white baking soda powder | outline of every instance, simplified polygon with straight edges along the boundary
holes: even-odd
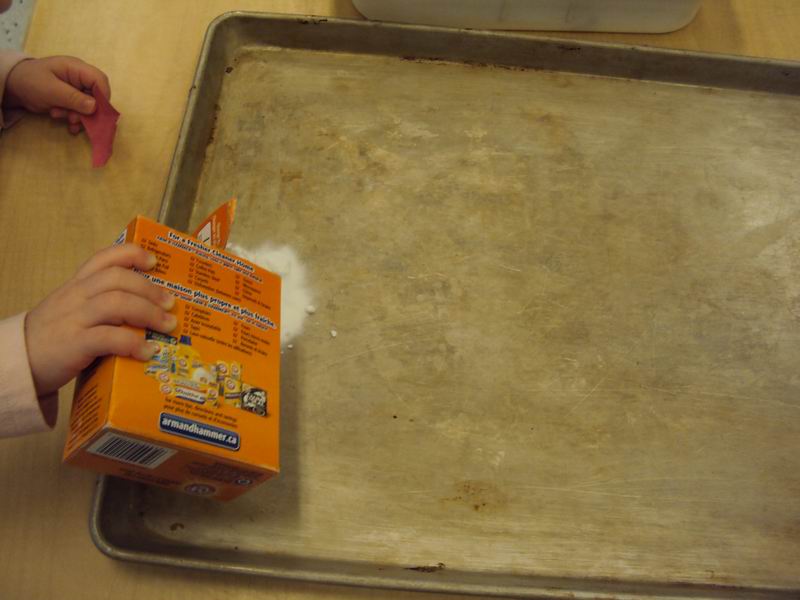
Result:
[[[302,331],[305,319],[317,309],[313,308],[310,312],[308,308],[313,307],[313,297],[307,282],[306,269],[295,251],[288,246],[277,246],[267,243],[252,249],[246,249],[235,244],[229,244],[227,250],[248,260],[282,277],[281,290],[281,347],[287,346]]]

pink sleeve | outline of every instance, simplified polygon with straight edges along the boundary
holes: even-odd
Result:
[[[6,80],[9,73],[19,62],[28,58],[25,54],[13,51],[0,50],[0,106],[2,106]],[[0,110],[0,129],[9,127],[20,118],[24,111],[20,110]]]
[[[49,430],[55,425],[58,407],[58,392],[42,397],[37,397],[30,369],[25,339],[25,313],[0,321],[0,438],[8,437]]]

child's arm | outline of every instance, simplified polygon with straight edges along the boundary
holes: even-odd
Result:
[[[45,430],[55,424],[57,409],[57,391],[97,357],[112,354],[148,360],[157,349],[139,333],[121,324],[168,333],[176,326],[176,317],[168,312],[174,304],[174,297],[165,290],[151,283],[130,268],[147,271],[155,266],[156,258],[135,244],[125,244],[100,251],[81,267],[74,277],[55,291],[26,315],[20,315],[0,322],[0,438]]]
[[[81,130],[80,114],[89,115],[95,111],[95,101],[90,92],[96,84],[106,98],[110,98],[111,91],[107,76],[100,70],[74,57],[58,56],[39,59],[32,59],[18,53],[0,52],[0,102],[4,111],[18,111],[23,109],[35,113],[48,112],[53,119],[68,119],[70,132],[77,133]],[[0,127],[4,127],[2,116],[0,114]]]
[[[19,118],[18,111],[13,111],[5,108],[3,101],[7,78],[9,73],[18,63],[27,58],[24,54],[18,52],[7,50],[0,50],[0,130],[9,126]]]
[[[58,396],[55,392],[37,397],[27,360],[24,330],[25,313],[0,321],[0,438],[46,430],[53,427],[56,421]]]

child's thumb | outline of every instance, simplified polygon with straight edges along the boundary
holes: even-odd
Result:
[[[95,109],[96,103],[93,97],[82,92],[76,88],[60,80],[57,80],[53,82],[50,98],[52,105],[77,112],[81,114],[88,115],[93,113]]]

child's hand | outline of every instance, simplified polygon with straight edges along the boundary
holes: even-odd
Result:
[[[37,394],[41,396],[55,391],[74,377],[97,357],[112,354],[147,360],[157,351],[156,345],[145,341],[141,333],[119,325],[125,324],[167,333],[176,327],[176,317],[168,312],[174,306],[174,297],[165,290],[148,281],[130,267],[146,271],[156,266],[156,258],[137,245],[126,244],[105,249],[97,253],[80,268],[74,277],[47,297],[27,315],[25,329],[29,362]]]
[[[95,101],[93,96],[83,92],[90,91],[95,84],[108,99],[111,93],[108,78],[102,71],[74,57],[59,56],[46,58],[23,60],[16,65],[7,76],[3,105],[7,108],[23,108],[34,113],[49,112],[52,118],[59,119],[68,118],[70,132],[75,134],[81,131],[80,114],[89,115],[95,111]]]

